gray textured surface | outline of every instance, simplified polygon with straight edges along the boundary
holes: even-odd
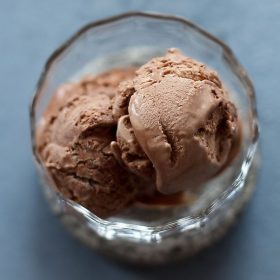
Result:
[[[0,115],[1,138],[0,147],[0,279],[6,280],[17,279],[25,280],[42,279],[102,279],[135,279],[207,279],[244,279],[248,280],[271,279],[280,279],[280,191],[279,187],[280,177],[280,152],[277,146],[280,129],[280,112],[279,77],[280,55],[278,51],[280,43],[280,0],[261,1],[249,0],[223,1],[171,1],[167,0],[149,1],[118,0],[100,1],[70,1],[0,0],[0,102],[1,106]],[[49,210],[42,196],[32,161],[29,136],[28,107],[38,76],[47,57],[57,46],[82,25],[89,21],[128,10],[151,10],[178,14],[187,17],[219,37],[229,44],[250,74],[255,85],[262,128],[263,167],[260,173],[257,190],[252,201],[238,223],[228,236],[216,245],[194,259],[179,265],[158,269],[139,269],[116,264],[100,257],[72,238],[59,223]]]

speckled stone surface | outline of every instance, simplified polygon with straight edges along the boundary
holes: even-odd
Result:
[[[28,0],[18,1],[14,0],[0,2],[0,89],[0,125],[1,129],[0,150],[0,278],[5,280],[94,279],[182,279],[271,280],[280,278],[280,218],[280,185],[280,151],[277,147],[280,134],[280,97],[279,93],[280,59],[279,47],[280,43],[280,1],[272,0],[267,2],[250,0],[212,1],[208,0],[196,1],[139,0],[75,1],[58,0],[42,1]],[[252,200],[239,221],[230,233],[217,244],[191,260],[178,264],[161,268],[139,268],[118,264],[101,257],[75,240],[63,227],[49,209],[43,197],[32,159],[29,135],[28,105],[44,62],[51,52],[83,24],[107,16],[123,12],[130,10],[146,10],[176,14],[186,17],[217,36],[230,45],[239,59],[248,71],[256,88],[262,130],[261,142],[263,162],[256,191]]]

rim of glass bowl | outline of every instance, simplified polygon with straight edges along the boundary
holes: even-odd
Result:
[[[157,20],[164,20],[183,24],[194,30],[218,45],[223,48],[223,56],[230,65],[235,74],[239,79],[246,90],[250,100],[250,106],[253,116],[252,129],[253,127],[254,136],[250,144],[246,155],[240,168],[240,173],[229,187],[218,197],[214,201],[200,216],[196,217],[187,216],[174,221],[169,222],[159,226],[147,226],[101,219],[79,204],[58,195],[63,202],[65,207],[75,210],[90,222],[90,226],[105,238],[111,239],[116,237],[145,242],[159,242],[165,237],[178,231],[195,230],[202,228],[210,217],[214,216],[223,203],[237,194],[242,188],[253,159],[257,145],[259,132],[254,87],[244,68],[242,67],[229,47],[220,40],[194,24],[190,21],[184,18],[172,15],[157,13],[135,12],[129,12],[90,23],[86,25],[79,30],[56,50],[52,54],[48,59],[40,76],[31,104],[30,110],[31,134],[33,154],[38,165],[42,168],[42,164],[36,152],[34,139],[35,129],[35,107],[47,74],[53,63],[56,59],[84,33],[90,29],[122,20],[133,17],[138,18],[151,18]]]

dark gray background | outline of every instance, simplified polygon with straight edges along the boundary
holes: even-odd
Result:
[[[280,153],[277,145],[280,129],[280,94],[279,90],[280,68],[280,0],[259,1],[255,0],[220,1],[208,0],[203,1],[139,0],[79,1],[57,0],[40,1],[32,0],[1,0],[0,5],[0,134],[0,279],[6,280],[17,279],[25,280],[42,279],[144,279],[240,279],[253,280],[266,279],[280,279],[280,185],[279,159]],[[228,43],[248,71],[255,85],[262,128],[262,144],[263,162],[256,193],[239,222],[227,237],[192,260],[179,265],[157,269],[139,269],[116,264],[100,257],[71,237],[52,214],[43,198],[32,161],[29,134],[28,106],[37,80],[45,60],[54,49],[81,26],[87,22],[129,10],[147,10],[178,14],[187,17]]]

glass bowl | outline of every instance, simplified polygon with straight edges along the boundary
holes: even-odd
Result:
[[[183,18],[168,15],[141,13],[124,14],[88,24],[76,33],[65,43],[53,53],[46,63],[38,83],[37,89],[31,105],[31,131],[34,156],[43,182],[44,191],[52,208],[71,231],[82,240],[95,249],[110,256],[130,262],[148,264],[160,264],[170,262],[196,253],[222,236],[233,222],[251,195],[255,182],[255,177],[259,159],[257,151],[258,129],[254,89],[246,73],[229,48],[221,41]],[[236,105],[242,120],[242,130],[243,136],[242,147],[237,157],[231,165],[217,177],[211,180],[195,193],[188,192],[187,197],[196,197],[182,205],[167,207],[141,207],[133,205],[117,215],[108,219],[101,219],[82,206],[62,196],[56,192],[52,182],[37,153],[35,139],[36,128],[49,101],[58,86],[69,81],[76,81],[89,74],[99,73],[112,68],[141,65],[154,56],[162,55],[170,47],[180,48],[185,55],[190,56],[206,64],[218,72]]]

